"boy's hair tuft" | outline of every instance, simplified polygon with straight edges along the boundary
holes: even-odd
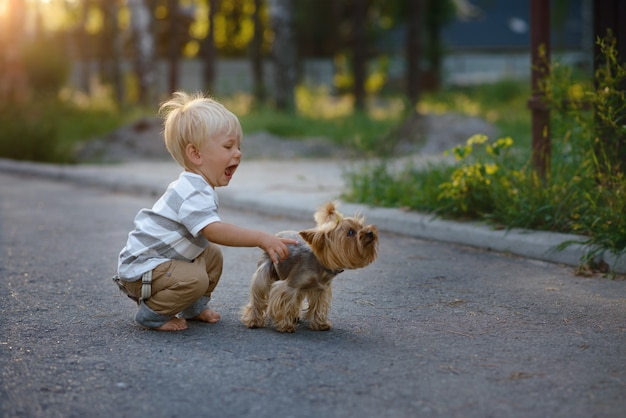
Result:
[[[206,141],[212,139],[217,135],[233,135],[241,139],[242,135],[242,129],[238,118],[221,104],[215,100],[199,92],[191,94],[182,91],[178,91],[173,94],[171,99],[161,104],[158,112],[164,119],[164,136],[166,148],[171,155],[182,167],[186,167],[185,149],[189,143],[200,149]]]

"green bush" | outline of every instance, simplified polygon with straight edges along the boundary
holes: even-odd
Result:
[[[45,110],[38,106],[0,106],[0,157],[19,160],[44,161],[58,161],[60,157],[57,149],[58,125],[55,120],[43,117]]]
[[[30,85],[36,96],[40,96],[56,95],[61,87],[66,83],[70,72],[71,66],[69,58],[62,47],[63,43],[53,38],[39,38],[25,46],[22,55],[23,65]]]
[[[618,61],[613,42],[599,41],[606,63],[595,75],[595,83],[580,83],[573,78],[571,69],[557,65],[553,66],[550,78],[543,87],[552,112],[552,155],[550,171],[545,178],[540,178],[533,168],[526,153],[512,152],[514,143],[510,137],[491,141],[483,135],[472,136],[466,143],[448,151],[457,158],[452,165],[440,165],[418,170],[410,167],[398,173],[383,164],[366,173],[352,173],[350,179],[351,188],[346,196],[349,200],[388,206],[402,206],[451,218],[488,220],[498,227],[510,228],[517,227],[581,234],[588,237],[589,251],[580,262],[591,263],[598,254],[607,250],[619,256],[626,252],[626,169],[622,155],[624,150],[626,103],[623,87],[626,83],[626,68]],[[500,99],[510,101],[512,93],[506,92]],[[585,99],[585,105],[580,104],[580,99]]]
[[[597,253],[608,250],[618,255],[626,253],[626,154],[626,90],[626,67],[618,57],[615,40],[609,32],[606,38],[597,40],[601,51],[601,64],[594,75],[594,84],[577,82],[570,68],[557,66],[553,68],[552,75],[544,87],[549,104],[554,111],[552,117],[554,154],[565,157],[552,160],[551,182],[571,185],[569,209],[571,231],[589,236],[587,243],[594,249],[586,255],[586,260],[592,260]]]
[[[69,102],[54,100],[35,100],[18,106],[0,105],[0,157],[13,159],[55,163],[75,163],[74,149],[76,144],[89,139],[112,131],[140,115],[139,111],[128,112],[123,115],[114,110],[88,107],[78,107]]]

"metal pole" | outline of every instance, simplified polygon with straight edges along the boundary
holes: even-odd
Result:
[[[551,147],[550,142],[550,111],[543,99],[543,95],[540,89],[542,81],[549,75],[550,51],[550,2],[543,0],[531,0],[530,4],[531,42],[531,76],[532,96],[528,102],[532,117],[532,156],[533,166],[541,177],[545,178],[550,168]]]

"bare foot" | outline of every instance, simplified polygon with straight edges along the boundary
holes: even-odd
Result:
[[[161,326],[154,329],[161,331],[178,331],[188,329],[186,321],[184,318],[181,318],[175,317],[170,320]]]
[[[220,314],[213,310],[209,308],[204,309],[202,312],[192,319],[201,321],[209,323],[215,323],[219,322],[221,318]]]

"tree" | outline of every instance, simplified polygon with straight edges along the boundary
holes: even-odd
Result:
[[[426,2],[424,10],[425,14],[424,24],[426,31],[426,39],[424,55],[429,64],[430,74],[429,87],[433,89],[438,89],[440,85],[442,63],[443,59],[443,48],[441,38],[441,28],[455,17],[455,4],[450,0],[423,0]]]
[[[80,5],[79,20],[74,32],[74,37],[76,45],[76,50],[80,61],[79,82],[80,89],[89,95],[91,89],[90,82],[90,75],[91,77],[90,66],[91,57],[90,38],[86,29],[89,11],[91,4],[91,0],[86,0]]]
[[[0,27],[0,65],[0,98],[0,103],[3,102],[13,103],[25,100],[27,95],[27,82],[20,57],[23,31],[25,20],[25,4],[24,0],[9,0],[6,6],[4,21]]]
[[[408,5],[406,17],[407,21],[406,56],[407,65],[406,69],[407,73],[407,96],[411,105],[415,106],[418,102],[420,97],[420,69],[421,47],[421,24],[422,12],[421,7],[422,0],[408,0]]]
[[[153,36],[150,30],[151,14],[149,9],[143,0],[128,0],[128,6],[130,10],[131,18],[130,22],[131,26],[134,46],[134,67],[137,78],[139,90],[139,102],[145,104],[149,104],[152,87],[155,81],[155,74],[153,68],[153,59],[155,46]]]
[[[168,41],[168,53],[169,69],[168,86],[169,94],[178,90],[179,65],[180,61],[180,29],[178,24],[180,15],[179,4],[178,0],[167,0],[168,12],[168,28],[169,32]]]
[[[354,87],[353,91],[355,99],[355,108],[362,111],[365,107],[365,82],[367,74],[368,47],[366,27],[368,8],[368,0],[353,0],[353,40],[352,44],[353,58],[353,65]]]
[[[296,68],[297,54],[295,37],[293,25],[293,5],[292,0],[269,0],[269,9],[271,26],[274,33],[274,40],[272,48],[272,58],[274,66],[274,76],[275,82],[274,89],[275,97],[274,95],[276,108],[283,111],[293,111],[295,104],[294,96],[296,80]]]
[[[120,64],[122,60],[121,41],[119,33],[118,16],[118,6],[116,1],[103,0],[99,0],[99,6],[101,10],[103,18],[103,28],[100,34],[98,42],[99,48],[99,70],[103,81],[111,83],[114,87],[115,96],[118,104],[122,104],[124,100],[124,94]]]
[[[203,75],[204,87],[207,91],[212,92],[214,86],[216,75],[216,64],[217,55],[215,45],[215,33],[214,26],[215,16],[219,9],[219,0],[209,0],[208,21],[209,26],[207,35],[203,42],[204,71]]]
[[[263,3],[262,0],[254,0],[254,6],[253,19],[254,31],[253,38],[250,44],[250,55],[253,79],[253,90],[255,99],[258,104],[263,103],[266,98],[266,91],[264,82],[263,59],[263,39],[264,27],[262,22],[261,9]]]

